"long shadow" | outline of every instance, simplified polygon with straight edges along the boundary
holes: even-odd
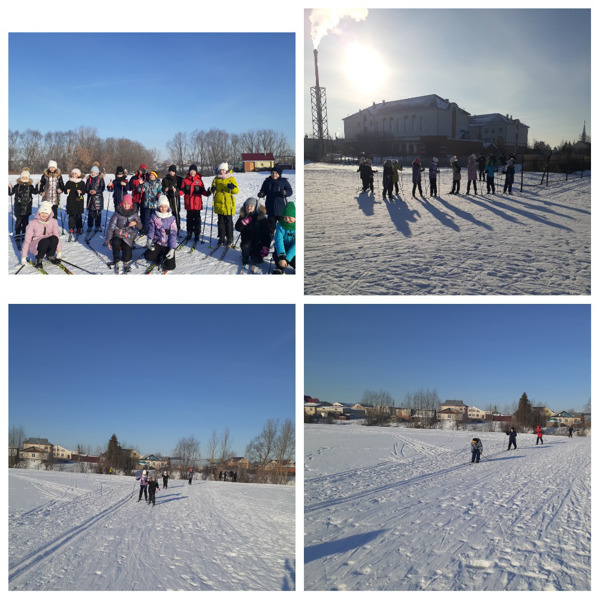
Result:
[[[362,192],[355,198],[358,204],[359,209],[367,216],[374,216],[374,211],[375,197],[373,193]]]
[[[543,206],[529,203],[518,199],[514,197],[514,195],[507,196],[509,197],[504,196],[505,200],[518,204],[522,205],[527,208],[533,210],[540,212],[548,213],[554,215],[564,218],[568,219],[575,220],[575,217],[558,212],[550,208],[547,208]]]
[[[402,233],[406,237],[411,237],[412,235],[409,222],[415,223],[420,215],[418,211],[410,209],[404,201],[394,201],[384,198],[383,201],[387,209],[391,219],[397,230]]]
[[[160,496],[160,498],[157,497],[156,502],[156,504],[164,504],[173,501],[183,500],[184,499],[188,497],[183,495],[178,493],[179,494],[172,494],[168,495]]]
[[[553,222],[543,217],[536,215],[530,211],[519,209],[499,201],[498,197],[496,196],[495,200],[495,205],[508,211],[512,211],[522,216],[546,225],[567,231],[572,232],[571,228]]]
[[[329,542],[327,542],[313,546],[305,547],[304,552],[304,564],[335,554],[337,554],[361,547],[370,542],[387,530],[381,529],[370,532],[354,535]]]
[[[484,457],[483,462],[492,462],[508,460],[524,458],[524,455],[510,455],[512,456],[507,456],[492,458],[485,458]]]
[[[470,213],[456,207],[440,197],[436,199],[448,209],[452,211],[459,217],[474,224],[484,228],[490,231],[493,231],[493,227],[477,219]]]
[[[518,219],[499,210],[494,205],[478,200],[474,197],[470,198],[470,202],[476,204],[481,207],[486,209],[503,219],[513,223],[521,223]],[[496,202],[495,201],[495,195],[491,197],[492,201]]]
[[[283,577],[282,586],[281,591],[291,591],[295,590],[295,570],[294,561],[290,561],[289,559],[285,559],[285,570],[289,573]]]
[[[450,228],[457,232],[460,231],[460,227],[456,224],[453,218],[449,215],[440,210],[432,204],[426,199],[416,200],[421,203],[425,209],[429,211],[441,224]],[[435,196],[439,201],[440,197]]]

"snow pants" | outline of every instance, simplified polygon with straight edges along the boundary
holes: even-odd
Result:
[[[88,230],[95,228],[100,230],[101,225],[101,221],[102,215],[101,211],[97,210],[88,210]]]
[[[510,450],[512,445],[513,446],[514,446],[515,451],[517,449],[516,440],[509,440],[509,444],[507,450]]]
[[[201,210],[193,210],[191,209],[187,211],[187,235],[190,237],[194,235],[195,242],[199,240],[201,229]]]
[[[233,215],[218,215],[218,237],[219,243],[229,245],[233,244]]]
[[[418,189],[421,196],[423,196],[421,181],[417,181],[419,182],[413,183],[412,194],[412,196],[415,196],[415,192],[418,186]]]
[[[81,234],[83,226],[83,214],[75,214],[69,213],[68,223],[69,231],[72,232],[76,231]]]
[[[451,194],[456,194],[460,193],[460,180],[453,180]]]
[[[467,183],[467,194],[469,194],[470,190],[471,183],[473,184],[474,192],[475,196],[477,193],[477,186],[476,179],[469,179]]]
[[[113,254],[113,258],[114,262],[118,262],[120,259],[124,262],[129,262],[132,257],[132,248],[119,237],[113,237],[111,241],[111,246]]]
[[[148,500],[148,496],[147,485],[141,485],[140,488],[139,497],[138,501],[140,501],[143,493],[145,500]]]
[[[163,488],[166,489],[168,488],[168,478],[164,478],[163,476]]]
[[[53,257],[56,255],[56,251],[58,244],[58,237],[54,236],[49,236],[51,237],[41,239],[38,243],[37,250],[36,259],[41,259],[45,257],[43,256]]]
[[[27,214],[28,215],[20,216],[16,217],[15,227],[14,232],[15,237],[20,235],[24,235],[26,231],[26,228],[28,224],[31,213]]]
[[[536,442],[536,447],[540,441],[543,446],[544,441],[543,443],[543,437],[537,437]]]
[[[149,492],[149,497],[148,501],[154,505],[155,505],[155,497],[156,489],[154,488],[150,488],[148,494]]]
[[[488,175],[487,180],[487,193],[489,194],[491,189],[491,193],[494,194],[495,192],[495,188],[494,177],[489,177]]]
[[[148,225],[155,209],[146,206],[140,205],[141,210],[140,215],[142,223],[142,233],[147,235],[148,231]]]
[[[158,244],[154,246],[154,250],[147,249],[144,254],[145,259],[151,262],[158,261],[162,261],[162,265],[164,269],[170,270],[174,270],[176,265],[175,262],[175,256],[170,259],[165,259],[166,255],[169,251],[169,247],[162,246]]]
[[[369,191],[374,191],[374,187],[373,178],[361,178],[363,189],[362,191],[365,192],[369,189],[371,190]]]
[[[477,449],[472,451],[472,458],[471,462],[476,462],[476,463],[480,462],[480,450]]]
[[[430,183],[430,195],[433,196],[437,196],[438,191],[437,190],[437,178],[431,178],[429,179]]]

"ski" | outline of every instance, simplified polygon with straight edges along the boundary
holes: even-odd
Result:
[[[71,271],[60,262],[56,262],[54,263],[50,263],[56,266],[62,270],[67,274],[69,275],[73,275],[73,272]]]
[[[222,248],[222,246],[217,246],[211,250],[211,252],[205,255],[205,259],[214,255],[217,251],[218,250]]]
[[[25,265],[21,265],[17,270],[15,273],[15,275],[18,275],[22,269],[23,269]]]
[[[190,254],[194,252],[196,248],[197,242],[198,241],[194,241],[193,245],[192,245],[190,250],[189,251]]]
[[[227,245],[224,250],[222,254],[219,258],[220,261],[223,261],[228,251],[231,247],[232,246]]]
[[[144,274],[150,274],[159,263],[157,262],[159,261],[153,261],[148,267],[145,271]]]
[[[27,260],[28,264],[29,264],[40,272],[45,275],[48,275],[48,273],[41,267],[36,266],[34,262],[32,260],[28,259]]]
[[[175,250],[177,251],[184,247],[191,238],[191,237],[192,236],[183,238],[176,248]]]
[[[74,264],[64,260],[62,260],[63,263],[78,269],[90,274],[96,275],[97,273],[92,272],[86,269]]]

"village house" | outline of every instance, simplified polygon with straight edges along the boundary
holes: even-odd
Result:
[[[275,164],[275,159],[273,153],[242,153],[243,172],[248,172],[269,170],[273,168]]]
[[[467,420],[468,408],[462,400],[448,400],[440,404],[438,414],[439,420],[446,420],[463,421]]]

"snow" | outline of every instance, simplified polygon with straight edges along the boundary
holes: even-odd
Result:
[[[176,268],[171,274],[239,274],[241,265],[241,255],[238,244],[236,249],[229,249],[223,261],[219,259],[224,251],[218,250],[211,257],[209,245],[216,248],[217,236],[217,214],[211,219],[212,197],[208,198],[208,210],[202,210],[202,229],[204,233],[204,243],[198,243],[194,252],[190,252],[193,240],[176,253]],[[101,256],[96,255],[85,243],[85,232],[87,232],[87,213],[84,217],[84,235],[81,235],[78,242],[68,242],[68,233],[61,237],[63,259],[95,274],[114,275],[114,271],[107,267],[106,262],[112,260],[112,253],[103,245],[104,239],[100,233],[92,238],[91,245]],[[240,192],[234,196],[236,203],[236,214],[233,218],[234,226],[240,209],[248,197],[257,197],[263,182],[269,173],[264,172],[256,173],[234,173]],[[9,273],[14,273],[20,266],[21,253],[17,248],[9,228]],[[133,264],[131,274],[143,274],[149,263],[142,258]],[[49,275],[65,276],[64,272],[46,261],[46,270]],[[105,208],[109,200],[109,219],[113,212],[112,192],[104,192]],[[295,193],[295,171],[284,171],[282,176],[288,179]],[[256,267],[264,274],[270,273],[271,261],[269,256],[263,264]],[[40,272],[31,267],[26,267],[18,275],[41,275]],[[144,248],[134,246],[133,257],[134,261],[143,254]],[[185,231],[185,211],[182,198],[181,203],[182,231]],[[70,265],[65,265],[75,274],[89,275]],[[202,177],[206,187],[210,187],[213,177]],[[34,215],[37,209],[39,196],[34,196]],[[104,179],[107,185],[115,175],[107,174]],[[30,176],[35,183],[39,182],[41,174]],[[103,211],[102,227],[104,231],[107,211]],[[10,183],[14,184],[19,176],[10,176]],[[65,207],[66,195],[61,197],[61,207]],[[234,228],[234,241],[238,239],[239,234]],[[161,274],[160,269],[154,269],[151,274]],[[9,217],[8,224],[11,229],[13,220]],[[295,203],[297,199],[295,194],[291,198]],[[289,268],[286,272],[293,273],[293,269]],[[207,202],[205,197],[203,201],[206,208]],[[64,211],[66,228],[67,217]],[[66,183],[68,175],[63,177]],[[59,215],[59,227],[62,222]]]
[[[170,480],[168,488],[156,492],[156,506],[137,501],[139,483],[132,477],[9,469],[9,590],[101,590],[230,590],[293,590],[295,586],[295,491],[293,486],[284,486],[205,481],[193,481],[191,487],[186,481]]]
[[[382,167],[375,176],[375,195],[363,193],[356,166],[316,163],[305,165],[304,185],[305,193],[305,293],[312,295],[390,295],[451,295],[572,295],[591,294],[591,178],[572,176],[565,182],[564,175],[550,174],[550,186],[540,185],[541,173],[524,173],[524,190],[520,193],[520,173],[516,173],[512,196],[502,194],[503,175],[496,175],[496,195],[466,196],[466,169],[462,168],[461,195],[450,195],[452,171],[442,165],[437,198],[416,199],[411,197],[412,179],[410,167],[404,166],[400,195],[403,201],[382,199]],[[428,193],[428,170],[423,173],[423,192]]]
[[[332,425],[305,425],[305,590],[458,591],[591,590],[591,539],[590,438],[546,436],[544,446],[535,446],[534,434],[518,434],[518,450],[506,451],[508,437],[503,433],[478,433],[485,450],[480,464],[469,462],[472,432],[363,427],[357,421]]]

